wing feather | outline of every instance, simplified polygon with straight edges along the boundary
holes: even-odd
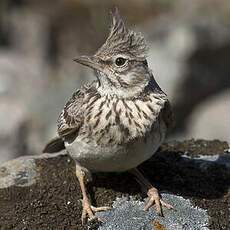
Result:
[[[82,107],[84,103],[85,91],[81,89],[80,89],[73,94],[71,99],[68,101],[64,107],[64,108],[59,116],[57,123],[58,125],[58,132],[59,136],[63,137],[79,129],[82,123],[83,118],[83,114]]]
[[[84,120],[84,109],[85,105],[89,102],[90,98],[97,96],[97,83],[98,82],[94,81],[90,84],[87,84],[82,87],[74,93],[70,99],[66,104],[64,108],[59,116],[58,121],[57,119],[58,130],[57,130],[60,137],[65,137],[68,135],[78,131],[82,125]]]
[[[175,121],[174,116],[170,102],[167,100],[165,103],[161,113],[162,115],[162,117],[166,125],[168,130],[171,130],[175,125]]]

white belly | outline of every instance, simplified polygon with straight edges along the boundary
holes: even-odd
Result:
[[[91,171],[98,172],[113,172],[126,171],[130,169],[134,168],[151,157],[156,151],[164,139],[165,137],[165,125],[161,123],[161,125],[157,127],[145,138],[137,139],[127,144],[123,145],[101,146],[97,145],[93,142],[86,143],[86,141],[84,141],[78,136],[71,144],[65,143],[66,148],[72,158],[85,167]]]

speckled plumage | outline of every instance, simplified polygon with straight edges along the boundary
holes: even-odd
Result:
[[[89,171],[98,172],[117,172],[130,170],[135,168],[140,164],[150,158],[156,151],[165,138],[167,131],[172,124],[172,113],[170,105],[166,95],[157,84],[147,63],[146,56],[147,45],[143,37],[140,33],[136,33],[126,28],[117,10],[113,11],[113,20],[109,35],[106,41],[94,56],[83,56],[74,60],[80,63],[94,69],[97,80],[85,85],[75,92],[62,111],[58,119],[58,133],[59,137],[51,141],[45,148],[45,152],[54,152],[65,148],[69,154],[76,162],[76,174],[79,180],[83,195],[83,210],[82,219],[84,223],[87,213],[90,218],[95,218],[94,212],[101,210],[90,206],[89,200],[87,196],[84,181],[86,174],[89,175]],[[161,204],[171,209],[171,206],[160,200],[157,190],[148,183],[136,168],[133,172],[139,179],[143,185],[148,187],[150,197],[152,197],[146,208],[147,209],[156,201],[157,211],[161,213],[160,203]]]
[[[124,171],[137,166],[152,155],[163,141],[168,127],[170,123],[169,119],[171,114],[169,104],[166,95],[160,89],[153,78],[142,92],[135,97],[127,98],[119,98],[116,94],[103,96],[98,91],[99,86],[95,81],[90,85],[86,85],[75,93],[66,105],[58,119],[58,133],[64,139],[66,147],[72,157],[77,160],[80,164],[89,169],[95,171]],[[134,150],[130,146],[142,145],[139,153],[129,153]],[[164,117],[165,110],[169,112],[169,116]],[[119,155],[125,154],[126,161],[124,163],[124,158]]]

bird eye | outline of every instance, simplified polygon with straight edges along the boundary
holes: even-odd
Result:
[[[123,57],[119,57],[115,60],[115,64],[120,67],[124,65],[126,63],[126,59],[122,58]]]

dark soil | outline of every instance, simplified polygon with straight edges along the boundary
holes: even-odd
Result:
[[[0,229],[78,229],[76,230],[88,229],[88,226],[83,227],[81,224],[81,194],[77,179],[74,172],[74,162],[67,156],[60,156],[55,158],[37,160],[37,165],[40,172],[40,176],[36,184],[29,187],[12,187],[0,190]],[[200,140],[196,141],[192,140],[183,142],[173,142],[163,145],[153,158],[141,165],[140,168],[151,181],[161,190],[166,190],[169,192],[180,195],[186,198],[191,198],[194,204],[205,209],[208,209],[208,213],[211,217],[210,224],[210,229],[230,229],[229,216],[230,218],[230,170],[223,165],[219,165],[211,163],[204,168],[199,166],[206,161],[182,158],[181,156],[186,151],[188,155],[223,153],[228,147],[226,143],[215,141],[209,142]],[[111,174],[98,174],[94,175],[94,181],[88,187],[92,200],[95,205],[111,205],[114,199],[123,195],[132,195],[142,198],[140,188],[132,176],[127,173],[118,174],[115,173]],[[98,223],[91,223],[91,229],[97,229]]]

